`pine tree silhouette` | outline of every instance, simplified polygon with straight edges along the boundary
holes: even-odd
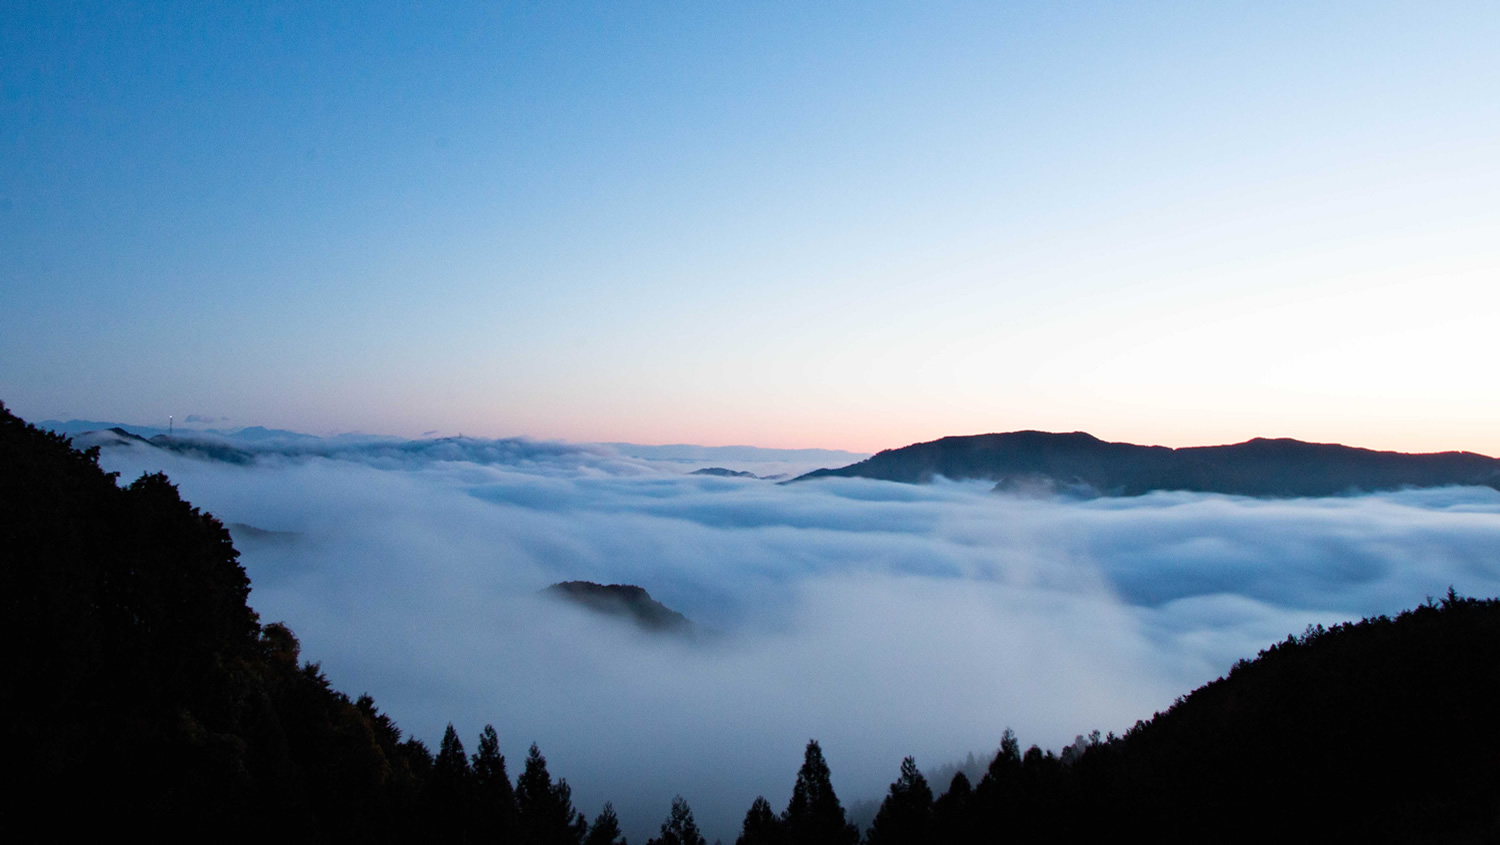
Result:
[[[463,842],[470,838],[474,830],[475,811],[473,790],[474,776],[462,743],[453,725],[449,723],[440,744],[429,785],[430,802],[434,815],[432,825],[435,838],[448,841]]]
[[[511,842],[514,838],[517,818],[515,793],[506,771],[505,758],[500,752],[498,735],[492,725],[487,724],[482,731],[478,749],[472,760],[476,794],[479,838],[483,841]]]
[[[625,845],[625,840],[621,835],[617,816],[611,802],[606,802],[601,811],[592,824],[584,841],[586,845]]]
[[[781,845],[786,839],[783,823],[763,796],[758,796],[747,813],[743,822],[741,835],[736,839],[736,845]]]
[[[660,826],[661,836],[648,841],[648,845],[707,845],[695,823],[690,808],[682,795],[674,797],[668,819]]]
[[[930,841],[933,805],[933,796],[925,778],[917,768],[913,758],[909,756],[903,760],[898,780],[890,785],[889,794],[883,802],[868,833],[867,840],[871,845],[918,845]]]
[[[933,802],[933,842],[967,842],[972,840],[973,820],[972,788],[968,778],[962,770],[954,774],[947,792]]]
[[[564,779],[559,779],[554,785],[547,770],[545,759],[534,743],[530,748],[524,771],[518,779],[515,790],[521,839],[529,845],[580,845],[585,835],[588,825],[582,815],[575,810],[571,802],[571,790]]]
[[[845,813],[832,787],[830,771],[816,740],[810,740],[806,747],[804,762],[798,773],[791,800],[782,817],[788,841],[792,845],[852,845],[859,840],[858,828],[846,821]]]

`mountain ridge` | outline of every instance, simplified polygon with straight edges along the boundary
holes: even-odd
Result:
[[[791,481],[833,477],[860,477],[911,483],[927,483],[940,476],[952,480],[993,480],[998,491],[1039,489],[1085,496],[1134,496],[1163,489],[1267,497],[1303,497],[1455,485],[1480,485],[1500,489],[1500,460],[1473,452],[1402,453],[1285,438],[1256,437],[1241,443],[1177,448],[1106,441],[1082,431],[1059,433],[1027,430],[1014,432],[947,437],[880,452],[863,461],[838,468],[814,470]]]

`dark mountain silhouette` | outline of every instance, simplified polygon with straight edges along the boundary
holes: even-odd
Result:
[[[638,586],[617,584],[603,585],[587,581],[568,581],[551,585],[543,591],[547,595],[571,602],[605,615],[628,620],[643,630],[655,633],[692,633],[694,626],[690,620],[653,599],[646,590]]]
[[[120,427],[112,427],[106,430],[124,440],[130,440],[137,441],[144,444],[149,444],[150,440],[144,437],[132,433]],[[160,437],[165,435],[156,435]]]
[[[420,742],[407,741],[367,696],[355,701],[331,689],[316,664],[301,664],[297,639],[283,624],[262,624],[246,602],[250,586],[228,533],[219,521],[184,502],[164,474],[145,475],[124,487],[97,466],[98,448],[80,452],[64,437],[28,426],[0,406],[0,635],[14,648],[0,692],[0,732],[12,771],[21,776],[6,799],[7,817],[18,831],[56,829],[58,805],[89,806],[89,814],[66,822],[81,839],[139,829],[167,841],[194,839],[347,838],[415,832],[430,756]]]
[[[704,475],[722,477],[732,477],[743,478],[758,479],[761,477],[746,471],[737,471],[722,467],[708,467],[692,471],[691,475]]]
[[[864,461],[836,469],[820,469],[792,480],[797,481],[828,477],[861,477],[921,484],[940,476],[954,480],[980,479],[996,482],[996,490],[1041,490],[1086,495],[1131,496],[1158,490],[1176,490],[1270,497],[1324,496],[1415,487],[1482,485],[1500,489],[1500,460],[1469,452],[1410,454],[1283,439],[1256,439],[1233,445],[1175,448],[1109,442],[1081,433],[1018,432],[951,437],[881,452]]]
[[[1288,637],[1131,729],[1122,737],[1081,736],[1058,755],[1033,746],[1023,753],[1013,733],[1006,731],[999,751],[973,789],[966,774],[955,772],[947,794],[935,800],[916,783],[914,766],[905,765],[879,812],[890,821],[880,838],[873,827],[868,842],[1070,842],[1111,841],[1264,843],[1273,841],[1478,843],[1500,841],[1500,737],[1492,727],[1500,696],[1500,600],[1463,598],[1450,591],[1447,597],[1389,618],[1382,616]]]
[[[181,421],[173,431],[163,427],[105,421],[72,419],[66,421],[46,420],[36,423],[37,427],[71,437],[109,430],[113,430],[128,436],[146,438],[171,434],[184,437],[202,436],[228,438],[245,441],[310,441],[318,439],[314,436],[294,431],[254,426],[235,428],[198,428],[192,425],[191,420]],[[127,425],[134,433],[125,430]]]
[[[243,465],[252,463],[256,457],[250,452],[233,446],[223,441],[199,437],[190,437],[163,435],[155,435],[148,440],[151,445],[180,454],[202,460],[210,460]]]
[[[73,436],[81,446],[109,448],[129,445],[156,448],[203,460],[210,460],[242,465],[254,462],[254,454],[214,435],[190,432],[182,434],[157,433],[147,437],[132,432],[118,426],[101,429],[84,431]]]
[[[1383,616],[1326,629],[1316,626],[1263,650],[1255,661],[1241,660],[1227,676],[1180,698],[1173,707],[1131,730],[1116,747],[1088,762],[1102,781],[1097,797],[1143,829],[1159,831],[1163,839],[1199,840],[1198,832],[1236,820],[1232,839],[1268,841],[1295,827],[1310,841],[1500,841],[1500,739],[1492,724],[1500,702],[1500,601],[1459,597],[1450,589],[1446,598],[1388,618]]]
[[[262,624],[247,602],[250,584],[224,525],[183,500],[164,474],[147,474],[124,487],[98,466],[98,449],[75,450],[66,437],[29,426],[0,404],[0,635],[11,648],[0,696],[0,732],[13,782],[0,805],[12,841],[52,841],[60,829],[82,842],[142,834],[155,841],[302,842],[516,841],[503,826],[518,813],[493,730],[487,726],[471,768],[456,737],[447,737],[437,758],[418,740],[407,738],[367,695],[354,699],[332,688],[316,663],[302,662],[297,637],[281,623]],[[552,787],[543,770],[527,784],[544,784],[571,816],[566,792]],[[533,840],[577,844],[576,825],[560,837]]]

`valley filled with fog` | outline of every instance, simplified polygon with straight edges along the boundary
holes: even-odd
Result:
[[[484,723],[495,724],[513,775],[535,741],[589,819],[610,799],[632,840],[656,830],[675,793],[685,795],[706,834],[731,841],[756,794],[784,807],[807,739],[819,739],[843,803],[880,797],[909,753],[926,769],[994,750],[1006,726],[1024,743],[1057,749],[1092,730],[1121,732],[1266,646],[1306,627],[1399,611],[1449,589],[1480,597],[1500,594],[1500,492],[1487,488],[1452,488],[1318,499],[1276,500],[1179,493],[1087,500],[995,494],[987,483],[902,484],[861,479],[825,479],[782,486],[767,480],[689,474],[710,463],[658,450],[514,440],[254,446],[240,462],[204,459],[135,443],[106,447],[100,464],[128,481],[147,471],[166,471],[186,499],[231,526],[262,622],[286,621],[339,690],[369,694],[405,731],[434,747],[450,720],[471,751]],[[565,579],[635,584],[697,624],[695,638],[653,635],[537,594]],[[813,469],[806,454],[750,450],[715,464],[764,476]]]

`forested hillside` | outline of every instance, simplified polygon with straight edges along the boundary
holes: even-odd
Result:
[[[1255,661],[1242,661],[1225,677],[1200,688],[1121,737],[1092,735],[1056,754],[1034,746],[1024,752],[1010,733],[980,782],[972,786],[961,772],[938,799],[909,760],[880,809],[869,838],[872,845],[901,842],[1094,841],[1131,834],[1152,842],[1233,841],[1500,842],[1500,738],[1493,728],[1500,696],[1500,601],[1449,596],[1390,618],[1380,617],[1327,629],[1314,628],[1263,651]]]
[[[331,687],[315,663],[301,663],[297,639],[284,624],[262,624],[246,602],[251,587],[222,523],[183,501],[165,475],[147,475],[122,488],[97,466],[97,450],[74,451],[65,438],[30,427],[0,405],[0,594],[4,600],[3,631],[12,653],[6,684],[0,685],[0,717],[11,770],[19,776],[2,802],[8,836],[35,829],[35,840],[134,829],[170,840],[394,841],[467,836],[523,825],[544,842],[554,825],[570,837],[578,820],[565,783],[552,781],[535,747],[515,790],[523,813],[486,813],[481,806],[489,793],[512,791],[492,732],[486,732],[471,762],[451,731],[435,758],[421,742],[407,739],[367,696],[354,700]],[[58,818],[59,802],[79,812]]]

